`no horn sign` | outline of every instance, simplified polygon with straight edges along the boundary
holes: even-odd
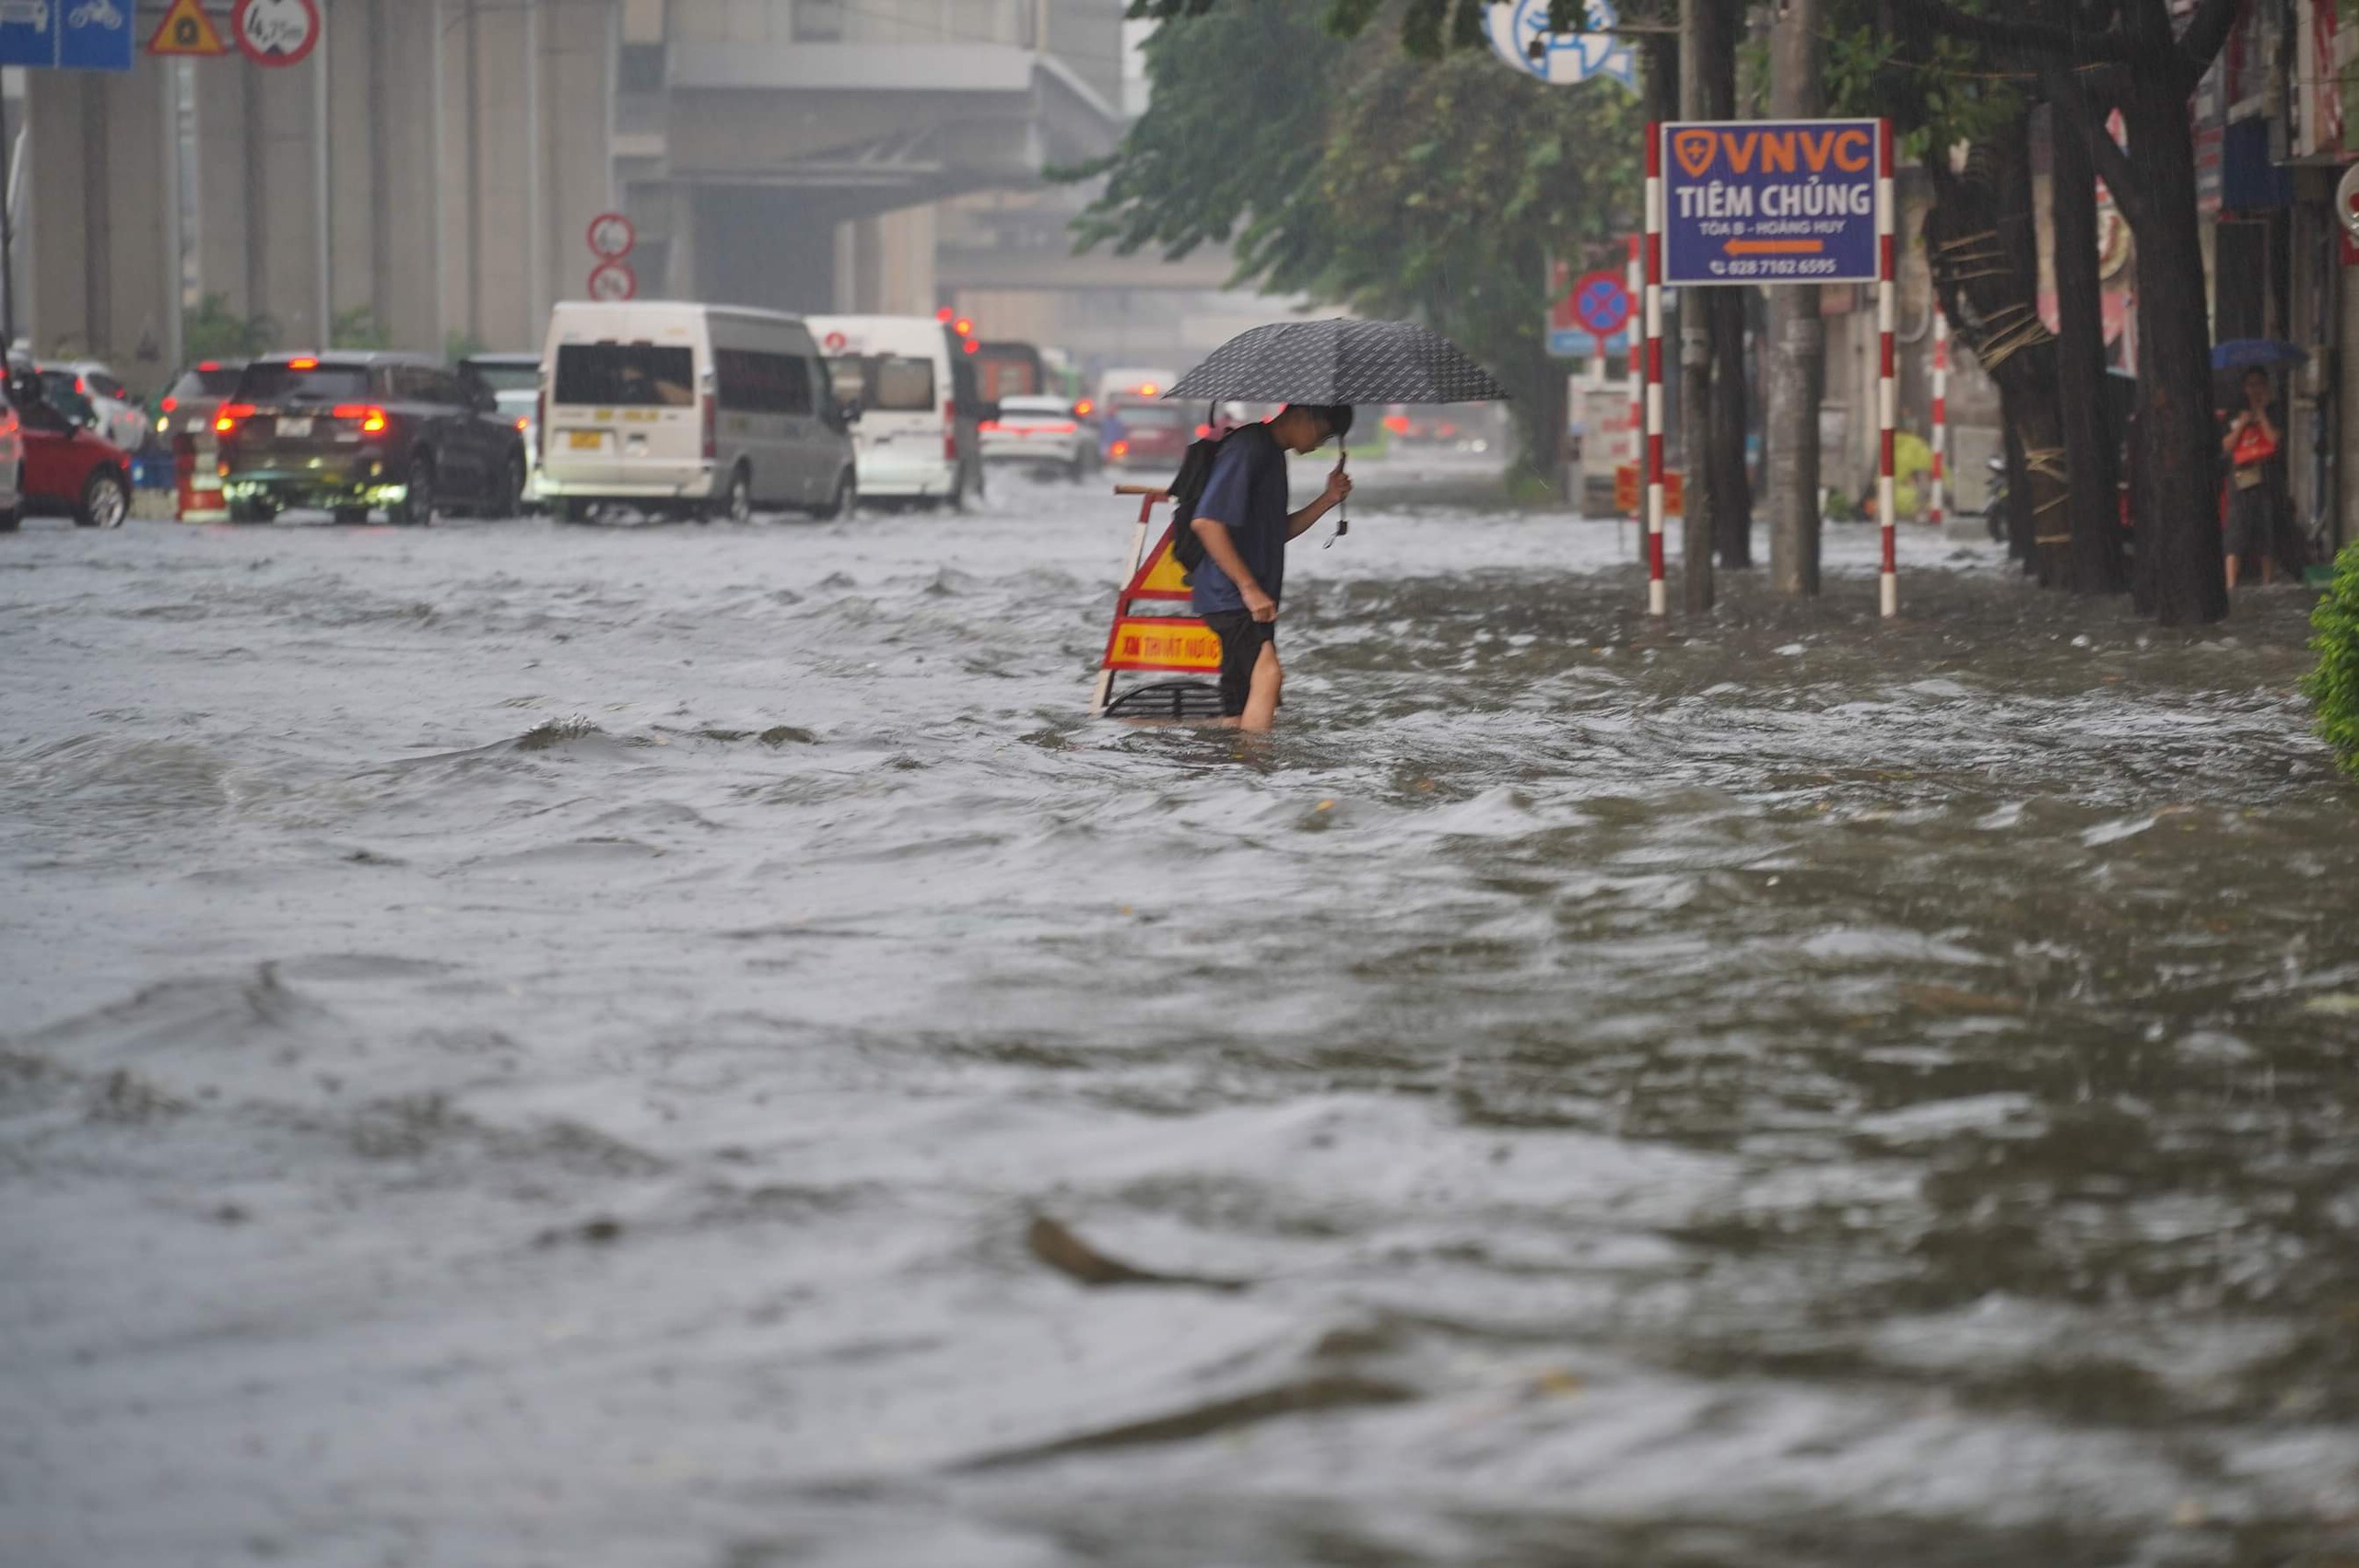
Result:
[[[1878,206],[1887,153],[1882,123],[1876,120],[1663,123],[1656,156],[1662,175],[1662,285],[1874,282],[1879,280]]]

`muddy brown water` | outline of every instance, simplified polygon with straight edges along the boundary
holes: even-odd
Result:
[[[1608,525],[1367,503],[1343,546],[1298,546],[1281,639],[1293,674],[1273,740],[1094,724],[1079,711],[1127,523],[1105,497],[1015,481],[979,516],[633,529],[28,529],[0,559],[0,1562],[32,1568],[157,1564],[958,1565],[2328,1563],[2359,1552],[2359,803],[2306,731],[2301,592],[2248,593],[2226,626],[2183,634],[2026,590],[1981,550],[1908,541],[1901,624],[1875,623],[1866,537],[1839,534],[1825,603],[1798,611],[1736,579],[1717,616],[1650,627]]]

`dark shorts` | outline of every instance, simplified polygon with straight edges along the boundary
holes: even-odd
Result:
[[[2233,471],[2229,482],[2229,502],[2224,532],[2224,554],[2236,558],[2251,555],[2274,556],[2279,545],[2276,494],[2265,475],[2259,484],[2238,487]]]
[[[1252,673],[1263,646],[1274,646],[1275,622],[1256,622],[1247,610],[1209,614],[1203,618],[1219,638],[1222,651],[1219,686],[1223,716],[1237,717],[1243,715],[1250,690]]]

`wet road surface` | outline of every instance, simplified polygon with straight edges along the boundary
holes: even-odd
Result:
[[[1297,547],[1284,626],[1289,705],[1273,739],[1095,724],[1081,712],[1128,521],[1109,497],[1012,481],[980,515],[723,526],[30,530],[0,544],[0,1561],[28,1568],[194,1564],[902,1565],[2330,1563],[2359,1552],[2359,806],[2306,731],[2302,593],[2248,593],[2226,627],[2176,633],[2019,587],[1982,550],[1909,541],[1900,625],[1876,624],[1866,533],[1837,531],[1826,601],[1797,611],[1735,579],[1717,617],[1650,628],[1610,525],[1365,501],[1344,545]],[[1172,1280],[1085,1284],[1071,1250]]]

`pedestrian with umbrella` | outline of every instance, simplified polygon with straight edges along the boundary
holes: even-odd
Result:
[[[2223,532],[2226,586],[2235,591],[2245,556],[2258,552],[2263,584],[2271,583],[2281,556],[2298,570],[2300,544],[2292,524],[2283,474],[2284,438],[2271,409],[2273,387],[2268,366],[2297,363],[2306,356],[2296,345],[2266,339],[2236,339],[2214,345],[2214,371],[2241,371],[2240,385],[2246,405],[2226,425],[2220,443],[2230,470]]]
[[[1223,439],[1186,524],[1202,548],[1201,562],[1188,561],[1192,609],[1215,631],[1221,644],[1221,705],[1224,720],[1250,731],[1272,728],[1285,677],[1275,645],[1287,544],[1344,503],[1353,487],[1340,450],[1357,404],[1456,402],[1505,397],[1496,382],[1446,339],[1415,323],[1339,320],[1276,323],[1253,329],[1226,343],[1165,394],[1177,400],[1281,402],[1287,406],[1266,424],[1242,427]],[[1305,508],[1290,510],[1285,453],[1311,453],[1331,439],[1338,443],[1339,458],[1320,495]]]

